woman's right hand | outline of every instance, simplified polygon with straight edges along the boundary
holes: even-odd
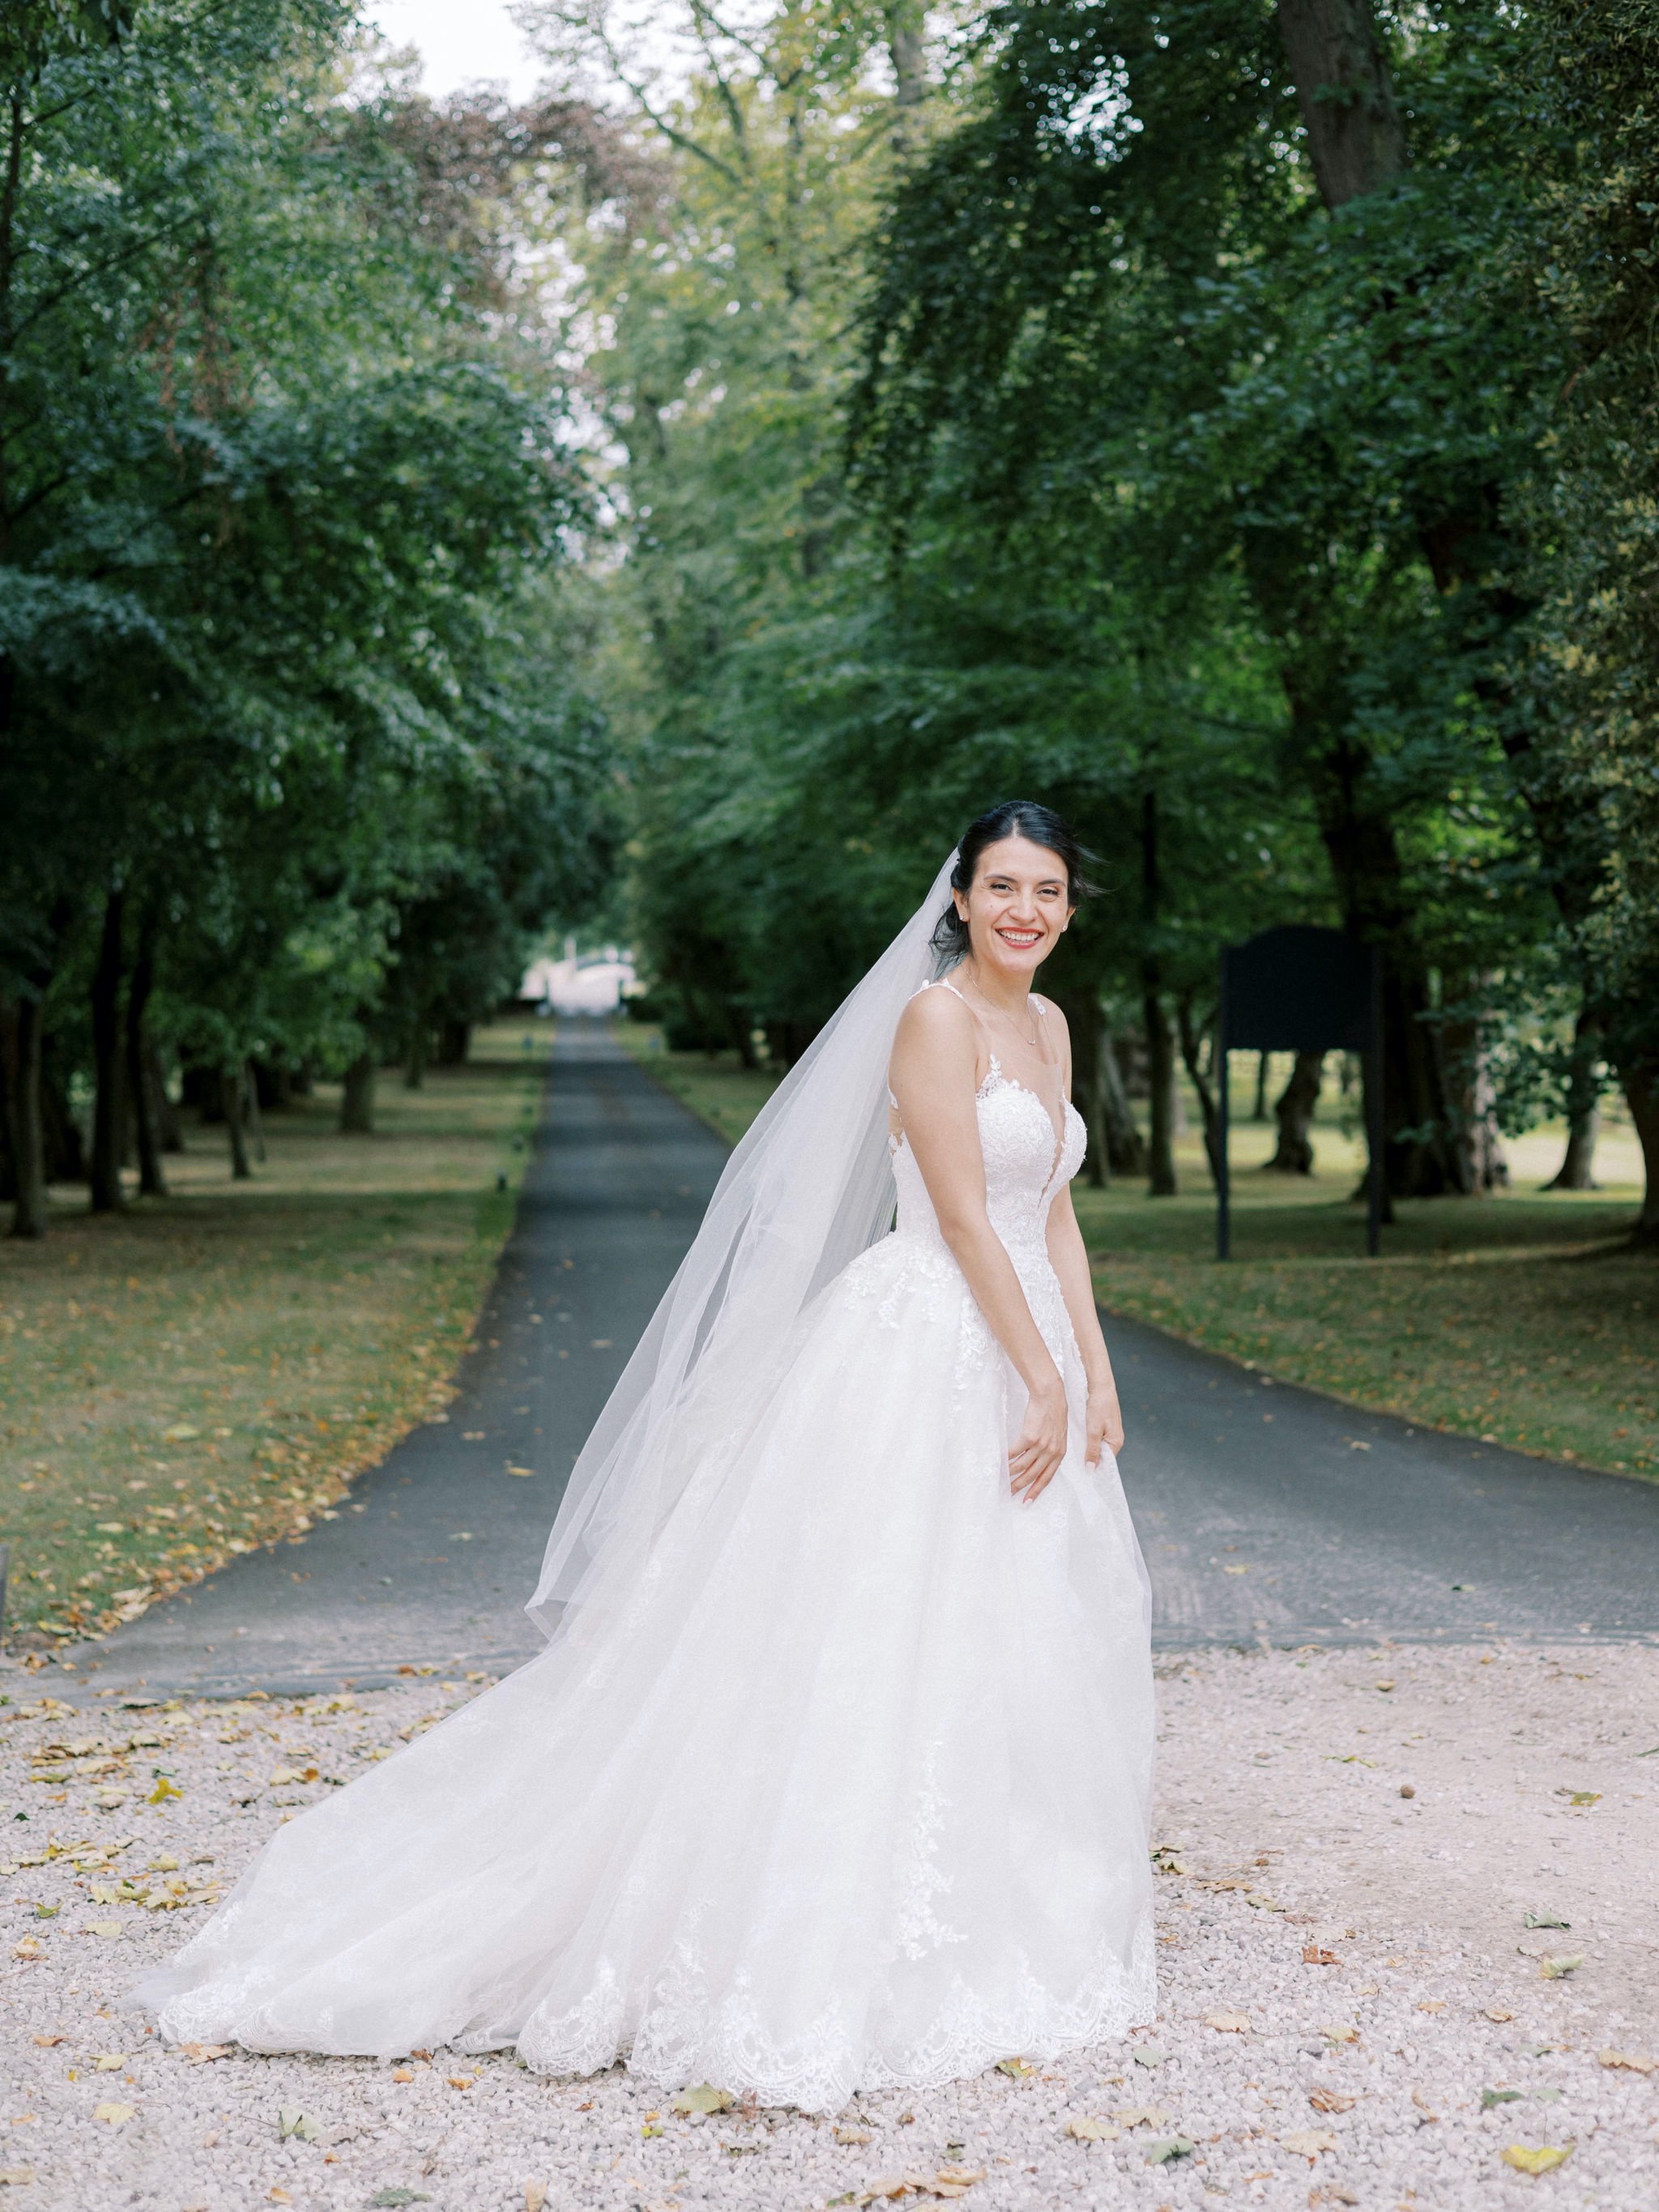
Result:
[[[1064,1457],[1067,1437],[1067,1404],[1063,1383],[1057,1374],[1052,1382],[1030,1395],[1018,1438],[1009,1452],[1010,1489],[1014,1496],[1031,1503],[1047,1487]]]

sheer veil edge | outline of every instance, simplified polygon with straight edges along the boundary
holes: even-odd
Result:
[[[932,933],[948,897],[953,850],[918,908],[773,1094],[727,1162],[696,1236],[572,1468],[550,1533],[538,1588],[526,1609],[549,1638],[568,1635],[599,1582],[612,1589],[643,1567],[656,1534],[713,1452],[737,1460],[736,1446],[769,1402],[807,1309],[820,1291],[888,1228],[896,1197],[887,1139],[886,1071],[896,1025],[908,999],[939,972]]]

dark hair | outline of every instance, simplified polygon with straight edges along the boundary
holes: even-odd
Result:
[[[988,846],[1018,836],[1058,855],[1066,872],[1068,902],[1075,908],[1093,890],[1084,876],[1085,853],[1073,832],[1057,813],[1041,803],[1011,799],[994,805],[975,819],[959,839],[957,862],[951,877],[951,889],[965,895],[970,890],[981,854]],[[969,930],[952,902],[936,923],[932,942],[942,963],[952,963],[964,957],[969,949]]]

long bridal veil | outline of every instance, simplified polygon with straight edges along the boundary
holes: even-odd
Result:
[[[642,1571],[654,1536],[691,1480],[744,1462],[741,1445],[770,1398],[806,1310],[819,1291],[888,1228],[896,1197],[887,1140],[886,1069],[895,1031],[907,1000],[937,972],[932,933],[947,900],[955,852],[939,871],[925,900],[775,1092],[727,1162],[696,1238],[573,1467],[551,1532],[538,1588],[526,1609],[550,1637],[570,1634],[595,1583]]]

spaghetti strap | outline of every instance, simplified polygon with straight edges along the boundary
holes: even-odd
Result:
[[[978,1011],[960,990],[946,978],[940,977],[931,988],[943,988],[957,998],[976,1020],[981,1018]]]

